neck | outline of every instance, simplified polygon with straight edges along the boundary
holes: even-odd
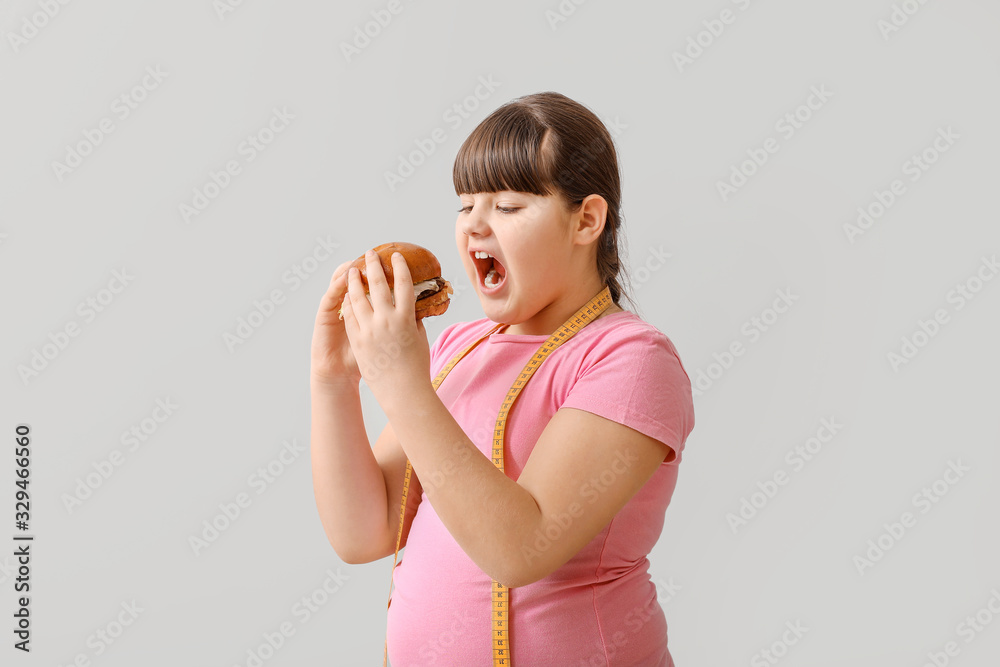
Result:
[[[599,283],[594,283],[560,299],[550,304],[541,310],[532,317],[522,322],[510,325],[503,329],[498,333],[516,335],[551,335],[581,308],[597,295],[605,286]],[[624,310],[612,302],[596,319]]]

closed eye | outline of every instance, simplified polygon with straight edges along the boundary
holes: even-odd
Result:
[[[521,209],[520,208],[516,208],[502,207],[498,206],[497,210],[504,214],[511,214]],[[468,212],[473,206],[467,206],[459,209],[458,210],[459,213]]]

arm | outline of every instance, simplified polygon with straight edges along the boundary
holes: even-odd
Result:
[[[315,379],[311,379],[312,410],[311,451],[314,494],[320,518],[329,541],[340,558],[348,564],[366,563],[381,558],[394,551],[398,525],[398,515],[405,458],[388,424],[372,451],[365,429],[358,386],[349,384],[335,385]],[[415,490],[411,481],[410,495],[419,498],[419,485]],[[392,503],[387,496],[387,488],[397,493]]]
[[[312,407],[311,449],[314,494],[320,519],[330,543],[343,561],[353,564],[371,562],[393,553],[399,524],[399,504],[402,491],[406,458],[389,424],[371,449],[364,424],[359,393],[360,375],[342,322],[335,313],[347,289],[346,270],[351,262],[345,262],[336,269],[318,310],[311,349],[310,384]],[[411,509],[419,502],[421,490],[415,476],[411,481],[408,504]],[[407,525],[412,521],[412,510],[408,514]]]
[[[384,543],[388,532],[386,488],[382,474],[372,453],[364,425],[358,387],[329,385],[313,379],[310,384],[312,401],[311,452],[314,493],[320,518],[329,541],[340,558],[347,563],[364,562],[373,545]]]
[[[625,426],[582,410],[561,408],[544,428],[517,482],[509,478],[475,447],[430,386],[420,383],[399,394],[406,400],[394,400],[384,409],[434,509],[458,544],[488,576],[510,587],[526,586],[554,572],[594,538],[656,471],[671,449],[662,443]],[[535,549],[536,533],[553,525],[559,526],[559,534],[544,551]],[[606,485],[607,473],[598,485],[588,483],[610,470],[615,478]]]

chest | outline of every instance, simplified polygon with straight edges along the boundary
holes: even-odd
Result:
[[[474,349],[456,364],[438,388],[437,394],[468,437],[485,456],[490,457],[499,414],[512,386],[522,376],[525,366],[537,351],[537,345],[524,345],[512,350],[504,350],[502,354],[490,354],[491,349]],[[516,480],[545,426],[563,403],[577,377],[577,368],[565,358],[554,354],[545,358],[518,393],[504,423],[504,466],[508,476]]]

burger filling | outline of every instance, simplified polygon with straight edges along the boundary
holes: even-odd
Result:
[[[413,285],[415,300],[419,300],[433,295],[448,286],[451,294],[450,287],[442,277],[437,277],[432,279],[419,282]],[[366,292],[365,296],[371,304],[372,298],[370,293]],[[338,311],[339,318],[343,320],[342,311]],[[390,289],[390,295],[394,290]]]
[[[445,285],[445,281],[442,277],[437,277],[432,279],[413,284],[415,299],[418,300],[428,297],[442,290]]]
[[[445,280],[440,277],[435,278],[419,282],[413,285],[415,300],[419,300],[435,294],[443,289],[445,285]],[[365,294],[371,304],[372,300],[370,293]],[[390,289],[390,295],[394,290]]]
[[[484,285],[488,288],[493,288],[502,283],[506,275],[506,270],[493,256],[488,258],[476,259],[477,267],[479,267],[480,277]]]
[[[501,279],[499,274],[495,268],[491,268],[487,274],[485,278],[484,283],[487,287],[492,288],[496,286],[500,283]]]

